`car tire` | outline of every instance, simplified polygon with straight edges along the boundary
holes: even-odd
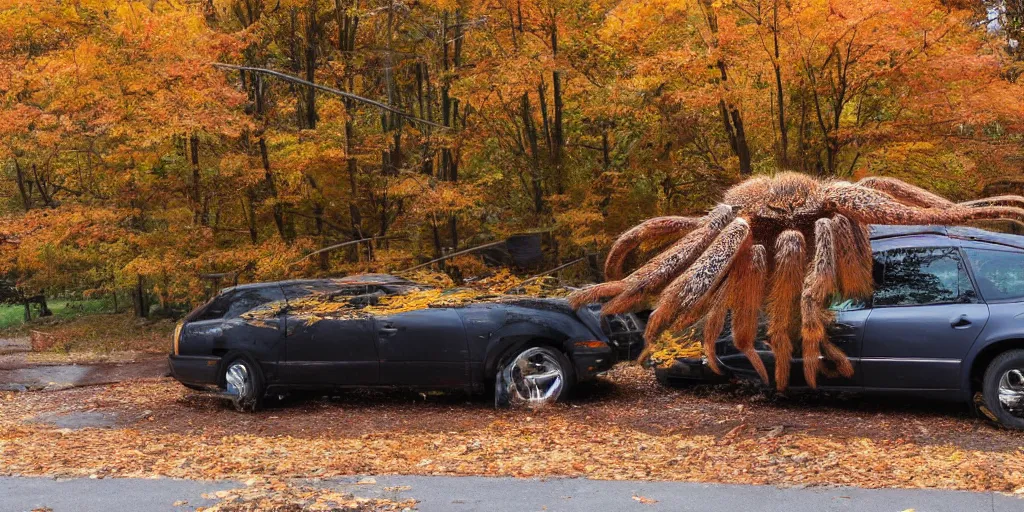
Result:
[[[982,391],[983,395],[984,407],[999,424],[1005,427],[1015,429],[1024,429],[1024,350],[1017,349],[1005,352],[996,357],[988,366],[984,375]],[[1004,404],[1000,397],[1002,393],[1005,398],[1013,392],[1021,392],[1020,405],[1013,407],[1017,414],[1012,413],[1010,406]]]
[[[550,346],[537,344],[531,344],[511,350],[500,359],[495,374],[495,406],[500,407],[517,406],[536,407],[552,402],[565,400],[569,395],[576,379],[574,365],[563,352]],[[526,389],[520,390],[509,385],[513,382],[523,382],[531,377],[524,379],[521,373],[515,369],[518,360],[522,365],[526,361],[532,362],[531,367],[536,366],[541,372],[556,371],[560,373],[558,389],[554,391],[549,389],[532,392]],[[527,394],[535,396],[528,398]]]
[[[230,395],[230,400],[235,409],[240,412],[256,412],[262,408],[266,388],[260,367],[249,358],[245,356],[239,356],[230,360],[230,362],[224,365],[222,377],[225,384],[226,392]]]

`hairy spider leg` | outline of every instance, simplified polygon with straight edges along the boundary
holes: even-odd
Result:
[[[757,244],[747,247],[743,259],[737,259],[732,270],[728,289],[731,313],[733,342],[737,349],[746,356],[758,374],[766,384],[771,383],[763,362],[754,347],[758,326],[758,316],[764,296],[767,271],[766,253],[763,245]]]
[[[840,374],[849,377],[853,374],[852,366],[845,354],[831,343],[826,336],[825,326],[832,321],[832,313],[826,307],[827,302],[836,289],[837,274],[836,269],[836,250],[832,219],[822,218],[815,221],[815,255],[805,279],[801,297],[801,331],[803,370],[807,384],[812,388],[816,387],[818,374],[821,367],[820,355],[823,349],[827,357],[835,362]]]
[[[732,208],[726,205],[721,205],[713,210],[708,221],[678,242],[669,249],[624,279],[628,286],[605,304],[602,309],[602,314],[617,314],[637,309],[643,304],[651,302],[672,280],[685,271],[707,251],[728,224],[734,220],[734,214]]]
[[[972,208],[986,206],[1007,206],[1024,207],[1024,196],[1016,195],[1002,195],[958,203],[959,206],[970,207]]]
[[[793,346],[791,334],[796,323],[797,305],[800,293],[800,286],[806,265],[806,243],[803,234],[796,230],[785,230],[775,239],[774,268],[770,281],[770,289],[767,301],[768,336],[775,361],[775,375],[776,387],[780,392],[788,386]]]
[[[883,192],[855,185],[836,184],[825,189],[824,198],[831,209],[856,221],[867,224],[909,225],[920,224],[958,224],[978,220],[1008,220],[1024,223],[1024,209],[1005,206],[991,206],[973,207],[955,206],[947,209],[933,208],[918,208],[902,204]]]
[[[700,225],[702,218],[677,216],[664,216],[647,220],[620,235],[609,251],[605,263],[604,271],[607,279],[620,280],[624,277],[624,264],[629,255],[643,244],[663,239],[667,239],[674,242]]]
[[[668,286],[660,296],[656,307],[649,317],[644,337],[650,344],[666,328],[672,325],[674,330],[682,331],[704,316],[714,291],[721,282],[740,249],[747,241],[750,235],[750,225],[744,218],[736,218],[728,225],[700,257]]]
[[[719,205],[703,218],[700,226],[683,237],[677,242],[622,280],[605,282],[576,292],[567,297],[573,309],[611,297],[615,297],[602,308],[602,314],[606,315],[624,312],[637,305],[649,296],[658,293],[670,282],[672,278],[691,264],[708,246],[720,232],[734,217],[733,209],[727,205]]]
[[[870,298],[873,292],[873,279],[872,270],[873,260],[868,231],[864,226],[840,214],[832,216],[836,250],[836,264],[838,287],[841,295],[845,298],[860,299],[864,300]]]
[[[943,208],[954,207],[954,203],[929,191],[894,178],[882,177],[868,177],[858,181],[856,185],[884,192],[899,202],[913,206],[929,208]]]
[[[704,324],[702,344],[705,357],[707,361],[709,368],[717,374],[722,375],[715,352],[715,345],[724,328],[726,315],[729,309],[727,298],[727,294],[728,286],[720,286],[713,297],[710,309],[705,319]]]

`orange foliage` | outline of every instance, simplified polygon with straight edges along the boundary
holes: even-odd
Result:
[[[0,165],[3,169],[0,271],[27,289],[103,294],[142,286],[162,302],[197,302],[211,284],[199,275],[237,272],[249,280],[400,268],[525,230],[552,233],[561,262],[607,248],[616,235],[644,217],[701,213],[746,173],[769,173],[781,168],[851,179],[877,174],[898,177],[957,200],[970,199],[995,180],[1018,180],[1024,105],[1019,51],[1011,25],[982,23],[1002,11],[983,12],[939,1],[609,0],[525,0],[515,3],[438,0],[408,4],[324,0],[179,2],[0,0]],[[382,102],[443,129],[300,86],[211,67],[217,61],[276,69]],[[384,239],[293,262],[322,247],[375,235]],[[452,263],[465,276],[483,271],[476,259]]]

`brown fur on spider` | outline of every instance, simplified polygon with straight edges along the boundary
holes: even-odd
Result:
[[[831,360],[839,374],[850,377],[854,371],[846,355],[827,339],[825,328],[834,318],[827,303],[835,293],[847,298],[868,298],[872,292],[872,255],[867,225],[957,224],[979,220],[1001,219],[1024,223],[1024,196],[1001,196],[958,204],[899,180],[879,177],[867,178],[856,183],[817,180],[799,173],[785,172],[772,176],[753,177],[727,190],[721,203],[702,218],[669,216],[650,219],[623,233],[610,250],[604,267],[608,282],[581,290],[568,297],[574,307],[606,299],[602,314],[615,314],[655,305],[644,334],[649,343],[665,330],[682,331],[704,318],[703,345],[709,367],[719,372],[713,348],[730,310],[734,345],[744,353],[765,382],[770,382],[765,366],[754,349],[759,313],[764,308],[768,321],[768,338],[776,361],[775,380],[778,390],[787,388],[794,339],[801,339],[806,382],[814,388],[818,373],[826,373],[822,358]],[[626,277],[623,268],[627,257],[642,245],[659,242],[672,244]]]

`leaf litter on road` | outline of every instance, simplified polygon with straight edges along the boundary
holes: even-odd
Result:
[[[620,366],[599,382],[581,388],[573,402],[531,412],[492,409],[487,402],[452,393],[423,397],[411,392],[348,392],[335,397],[299,399],[254,415],[238,414],[215,398],[187,391],[171,379],[140,380],[107,386],[35,393],[0,393],[0,473],[27,475],[217,479],[263,477],[286,479],[389,474],[454,475],[659,480],[763,484],[789,486],[822,485],[989,490],[1011,493],[1024,489],[1024,434],[995,429],[955,409],[896,402],[892,404],[823,395],[779,397],[750,386],[705,386],[682,391],[661,389],[647,370],[634,366]],[[142,418],[139,411],[152,411],[146,417],[108,428],[61,429],[33,418],[97,410],[127,418]]]

